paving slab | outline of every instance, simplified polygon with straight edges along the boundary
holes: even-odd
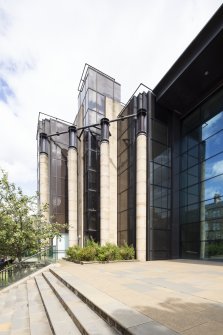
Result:
[[[183,333],[185,335],[222,335],[223,333],[222,323],[219,323],[214,321],[210,321],[202,324],[196,327],[191,328]]]
[[[110,324],[113,326],[123,334],[132,334],[132,331],[128,331],[133,327],[137,327],[147,323],[147,328],[149,328],[149,323],[152,322],[152,327],[153,329],[157,323],[157,330],[160,325],[156,322],[147,316],[115,299],[101,291],[77,278],[77,277],[59,269],[51,269],[50,271],[64,283],[84,301],[88,304],[100,315]],[[176,334],[176,332],[166,328],[167,327],[163,326],[162,330],[166,329],[167,334],[172,335]],[[136,328],[133,330],[136,331]]]
[[[161,261],[147,262],[102,264],[80,265],[64,261],[60,261],[60,270],[65,272],[85,283],[108,295],[112,298],[128,306],[160,324],[180,334],[190,335],[195,334],[219,334],[223,335],[223,308],[223,263],[181,260],[169,261]],[[140,330],[143,335],[144,330]]]

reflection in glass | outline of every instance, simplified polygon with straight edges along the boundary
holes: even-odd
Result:
[[[135,234],[136,226],[136,201],[135,197],[136,191],[136,158],[136,154],[135,129],[136,125],[135,123],[135,119],[131,118],[117,123],[117,127],[118,143],[117,151],[118,155],[117,160],[118,189],[118,235],[117,233],[118,240],[118,244],[121,245],[125,243],[136,245],[136,232]],[[133,100],[132,100],[122,113],[123,116],[133,114],[134,107]]]
[[[104,115],[105,113],[105,96],[101,95],[102,94],[97,93],[97,112]]]
[[[91,89],[96,90],[96,72],[92,69],[89,68],[88,71],[88,82],[89,88],[93,88]]]
[[[182,257],[193,258],[223,258],[223,250],[222,246],[223,238],[223,224],[222,226],[223,213],[223,116],[222,107],[220,110],[220,105],[223,106],[223,95],[221,90],[183,121],[183,127],[182,131],[184,135],[181,145],[181,180],[180,184],[181,190],[180,194],[181,214],[181,231]],[[200,112],[205,110],[205,115]],[[209,117],[204,122],[205,117]],[[216,102],[216,108],[213,107]]]
[[[171,152],[168,137],[168,125],[165,123],[157,119],[151,119],[150,122],[152,125],[151,139],[152,151],[151,149],[152,155],[150,165],[150,216],[148,224],[150,231],[150,242],[149,259],[166,259],[170,257],[170,238],[171,222],[170,218],[171,200]]]
[[[89,89],[88,92],[88,108],[92,110],[96,111],[96,92],[92,90]]]
[[[152,120],[152,127],[153,139],[161,143],[166,144],[168,143],[167,132],[167,127],[166,125],[162,123],[157,120]]]

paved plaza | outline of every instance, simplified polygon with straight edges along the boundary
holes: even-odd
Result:
[[[61,269],[71,274],[126,305],[134,309],[174,331],[180,334],[189,335],[213,335],[223,335],[223,267],[222,263],[191,261],[177,260],[179,261],[128,262],[124,263],[94,264],[80,265],[65,261],[61,261]],[[131,318],[131,314],[125,317]]]

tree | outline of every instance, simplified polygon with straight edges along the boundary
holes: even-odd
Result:
[[[23,194],[22,190],[13,183],[9,182],[7,173],[2,170],[0,176],[0,256],[9,256],[13,258],[17,258],[20,262],[25,253],[29,252],[34,253],[38,251],[42,248],[48,245],[51,239],[56,236],[60,236],[60,231],[65,225],[52,222],[46,222],[44,215],[37,207],[37,197],[31,197]]]

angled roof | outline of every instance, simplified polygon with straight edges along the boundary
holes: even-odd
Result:
[[[183,115],[192,109],[204,99],[209,94],[223,84],[223,6],[222,4],[215,14],[174,64],[153,90],[157,97],[157,101],[162,105],[171,110],[174,110]]]

